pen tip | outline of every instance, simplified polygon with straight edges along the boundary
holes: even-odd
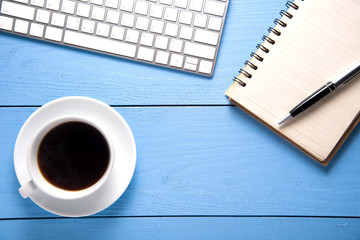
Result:
[[[289,113],[277,124],[280,125],[292,117],[293,116]]]

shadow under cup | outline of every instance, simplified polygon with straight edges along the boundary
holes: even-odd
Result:
[[[111,141],[99,126],[87,120],[76,118],[63,118],[52,122],[42,129],[35,139],[29,152],[28,163],[28,168],[33,181],[34,189],[38,188],[45,193],[53,197],[61,199],[76,199],[84,197],[95,191],[104,183],[110,172],[113,164],[113,154]]]

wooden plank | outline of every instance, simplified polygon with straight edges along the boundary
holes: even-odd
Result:
[[[179,217],[169,218],[165,217],[157,218],[148,217],[146,218],[98,218],[66,219],[49,219],[0,221],[0,238],[15,240],[25,238],[30,240],[47,239],[59,240],[66,239],[141,239],[255,239],[263,240],[266,239],[315,239],[319,240],[338,239],[357,239],[360,234],[360,219],[326,218],[286,218],[218,217]]]
[[[36,41],[29,41],[24,38],[16,37],[0,33],[0,106],[17,105],[37,106],[59,97],[75,95],[93,97],[114,105],[160,105],[189,104],[193,105],[204,104],[230,104],[224,94],[245,60],[249,59],[250,52],[254,51],[257,43],[261,42],[262,35],[267,34],[267,28],[273,25],[274,18],[279,16],[278,12],[285,7],[285,0],[256,0],[252,1],[230,1],[230,5],[217,63],[215,74],[212,78],[209,78],[154,66],[93,53]]]
[[[235,107],[149,107],[115,108],[128,122],[133,131],[137,147],[138,158],[134,177],[127,191],[115,204],[97,215],[99,216],[197,215],[257,215],[334,216],[360,216],[360,166],[359,162],[360,150],[360,127],[357,127],[326,169]],[[17,192],[19,185],[15,175],[13,164],[13,149],[17,134],[25,120],[36,108],[28,107],[0,108],[0,218],[49,217],[53,215],[43,210],[29,200],[24,200]]]

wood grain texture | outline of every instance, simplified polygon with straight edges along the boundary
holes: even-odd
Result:
[[[128,122],[134,134],[138,153],[137,164],[133,180],[124,195],[110,207],[96,215],[103,216],[228,215],[276,215],[299,216],[360,216],[360,165],[358,161],[360,154],[360,127],[356,128],[344,145],[327,168],[321,166],[236,107],[224,106],[222,107],[145,107],[115,108]],[[25,120],[37,108],[27,107],[2,107],[0,111],[0,218],[54,217],[28,199],[23,200],[17,191],[19,185],[14,172],[13,161],[13,149],[17,134]]]
[[[15,105],[40,105],[59,97],[75,95],[92,97],[114,105],[165,105],[188,104],[192,105],[207,104],[230,104],[224,93],[231,83],[238,70],[249,57],[250,52],[255,50],[256,44],[262,41],[261,36],[267,33],[267,28],[273,25],[274,18],[279,16],[278,12],[285,7],[285,0],[267,0],[243,1],[231,0],[229,8],[214,76],[210,78],[135,62],[56,45],[0,33],[0,106]]]
[[[153,218],[110,218],[54,219],[20,220],[0,221],[0,238],[3,240],[12,240],[25,239],[33,240],[50,239],[54,240],[73,239],[145,239],[229,239],[251,239],[255,240],[276,239],[309,239],[326,240],[331,239],[344,240],[346,239],[353,240],[360,236],[360,219],[356,219],[288,218],[256,218],[216,217],[206,218],[202,217],[198,218],[190,217],[184,218],[180,217],[170,218],[165,217],[159,218]]]
[[[144,106],[140,107],[119,107],[115,108],[128,122],[134,134],[138,153],[137,164],[133,180],[124,195],[110,207],[91,218],[70,219],[58,218],[42,209],[28,199],[24,201],[17,191],[19,184],[15,175],[13,163],[13,150],[17,134],[25,121],[37,107],[0,107],[0,239],[208,239],[357,239],[360,234],[360,166],[358,162],[360,154],[360,127],[358,126],[327,168],[322,167],[285,141],[238,109],[230,106],[214,107],[183,107],[187,105],[231,105],[224,94],[234,76],[255,47],[284,6],[286,0],[265,0],[243,1],[231,0],[214,76],[208,78],[98,54],[31,40],[0,33],[0,106],[39,106],[59,97],[77,95],[92,97],[113,105]],[[302,216],[342,216],[347,218],[308,218]],[[155,105],[170,105],[174,107],[152,107]]]

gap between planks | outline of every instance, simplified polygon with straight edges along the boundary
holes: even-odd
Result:
[[[76,218],[60,217],[50,217],[16,218],[0,218],[0,221],[21,220],[41,220],[45,219],[49,220],[66,219],[97,219],[120,218],[301,218],[306,219],[304,218],[313,219],[360,219],[360,216],[314,216],[292,215],[146,215],[142,216],[140,215],[138,216],[92,216]]]

